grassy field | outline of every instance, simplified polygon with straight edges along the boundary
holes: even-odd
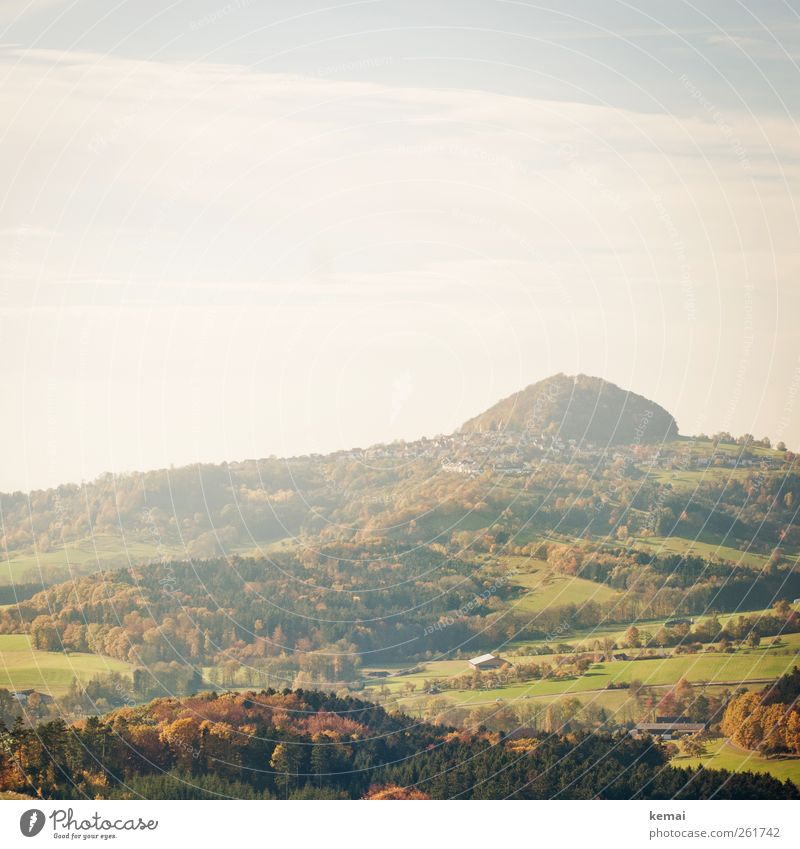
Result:
[[[517,709],[522,705],[534,706],[543,711],[549,704],[571,698],[577,698],[585,706],[591,706],[605,709],[611,721],[623,724],[636,721],[639,717],[640,711],[635,699],[624,688],[615,690],[599,690],[579,695],[559,693],[535,694],[524,693],[516,698],[506,698],[496,695],[497,691],[492,691],[490,699],[486,693],[473,693],[474,699],[470,700],[467,694],[462,694],[460,699],[449,698],[454,694],[448,692],[442,693],[438,698],[447,702],[456,711],[463,708],[470,709],[481,705],[505,703],[513,709]],[[423,694],[398,695],[396,702],[397,708],[410,715],[424,719],[426,706],[431,697]],[[725,691],[730,691],[729,687],[718,685],[703,686],[703,692],[708,696],[716,696]],[[761,689],[762,684],[752,684],[744,689]],[[667,688],[659,688],[657,692],[664,692]]]
[[[56,696],[65,694],[74,678],[84,681],[113,672],[130,674],[130,666],[124,662],[93,654],[79,653],[44,652],[32,649],[27,635],[0,635],[0,687],[14,690],[31,688]]]
[[[735,480],[746,480],[748,476],[759,471],[750,467],[744,468],[731,468],[711,466],[707,468],[696,469],[660,470],[648,470],[646,464],[641,469],[647,473],[649,480],[662,484],[669,484],[675,491],[683,493],[690,493],[703,484],[715,483],[717,484]],[[781,474],[776,471],[771,474]]]
[[[64,580],[110,568],[122,568],[147,562],[163,556],[171,557],[179,560],[188,558],[186,550],[179,546],[162,546],[134,540],[124,540],[119,536],[108,534],[98,534],[93,537],[70,543],[45,553],[25,553],[10,557],[0,567],[0,585],[4,585],[40,581],[42,572],[60,571],[59,580]],[[281,540],[231,549],[231,553],[237,553],[247,556],[257,557],[275,551],[290,551],[297,543],[288,538]],[[54,583],[49,578],[46,583]]]
[[[707,742],[707,754],[699,758],[688,758],[684,756],[673,758],[671,762],[674,766],[681,767],[702,765],[707,768],[724,769],[732,771],[750,771],[760,773],[769,773],[782,780],[790,780],[800,785],[800,758],[768,758],[739,748],[724,738],[715,738]]]
[[[683,677],[694,683],[719,684],[733,689],[748,682],[777,678],[797,665],[800,648],[800,635],[794,634],[783,639],[777,648],[767,645],[754,649],[740,649],[733,653],[720,654],[713,652],[636,661],[618,661],[594,664],[585,675],[575,678],[539,680],[488,690],[443,690],[441,695],[455,702],[465,704],[479,704],[504,699],[555,697],[582,694],[592,699],[611,684],[627,683],[637,680],[648,686],[662,687],[676,683]],[[466,660],[448,660],[424,664],[419,670],[409,674],[374,680],[368,679],[367,686],[377,689],[384,687],[398,696],[404,693],[409,700],[417,698],[406,685],[413,685],[421,694],[426,680],[458,677],[471,671]],[[554,655],[515,656],[507,658],[513,663],[526,662],[553,662]]]
[[[527,561],[531,564],[538,564],[539,568],[516,576],[512,582],[527,591],[523,598],[512,603],[516,611],[533,613],[552,607],[573,604],[579,605],[589,601],[603,603],[618,597],[618,592],[604,585],[577,577],[553,574],[542,561]]]
[[[724,560],[754,569],[761,569],[767,562],[767,555],[753,551],[741,550],[747,546],[740,541],[730,538],[725,540],[712,534],[704,534],[695,538],[672,536],[631,537],[628,541],[629,545],[650,555],[665,554],[693,555],[713,560]],[[618,542],[596,537],[575,537],[567,535],[550,534],[545,538],[555,542],[569,545],[579,548],[595,547],[599,544],[607,548],[618,547]],[[784,551],[784,557],[798,561],[800,556],[796,551]]]
[[[511,699],[536,697],[542,695],[592,694],[596,691],[605,689],[610,683],[628,683],[636,679],[648,686],[659,686],[673,684],[683,678],[693,682],[731,682],[731,689],[749,680],[769,679],[778,677],[791,669],[796,662],[795,656],[764,655],[757,657],[747,655],[683,657],[635,662],[617,662],[596,664],[584,675],[577,678],[534,681],[486,691],[446,691],[447,697],[459,702],[477,703],[494,701],[498,698]]]
[[[683,436],[676,441],[666,443],[664,447],[671,450],[685,451],[689,446],[694,453],[710,455],[714,453],[738,456],[742,453],[743,449],[741,445],[733,443],[720,443],[715,447],[712,440],[701,440]],[[751,444],[746,451],[755,456],[776,459],[785,459],[785,453],[774,448],[767,448]]]
[[[762,568],[767,560],[767,556],[754,552],[742,551],[734,547],[717,543],[674,536],[668,537],[654,537],[644,538],[634,538],[634,546],[653,554],[668,554],[693,555],[713,560],[727,560],[733,563],[754,568]]]
[[[103,569],[124,567],[133,564],[144,562],[159,555],[157,546],[139,542],[126,542],[120,537],[108,534],[98,534],[93,537],[70,543],[45,553],[26,553],[11,557],[0,567],[0,584],[35,582],[40,579],[40,569],[46,571],[57,569],[64,572],[63,580],[69,579],[72,574],[86,574]]]
[[[568,631],[558,637],[556,641],[551,640],[550,643],[557,642],[567,645],[590,645],[596,640],[602,640],[607,637],[617,642],[621,640],[629,626],[616,623],[611,623],[596,626],[590,629],[579,629]],[[515,641],[509,643],[500,650],[504,653],[510,655],[523,654],[534,647],[547,644],[546,639],[537,640]],[[775,612],[770,609],[759,610],[744,610],[734,613],[720,614],[718,618],[721,624],[725,625],[729,620],[744,616],[755,618]],[[641,631],[647,631],[654,635],[668,620],[665,618],[645,620],[636,620],[633,624]],[[794,645],[795,635],[789,635],[782,640],[790,640],[789,644]],[[709,618],[704,616],[694,617],[696,622]],[[771,638],[765,637],[763,642],[769,642]]]

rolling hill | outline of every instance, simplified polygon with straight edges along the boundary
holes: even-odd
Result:
[[[658,404],[635,393],[624,390],[602,378],[583,375],[573,376],[558,374],[533,384],[501,401],[462,425],[462,432],[470,433],[495,431],[528,432],[534,435],[544,434],[596,444],[613,444],[658,443],[675,439],[679,433],[674,417]]]

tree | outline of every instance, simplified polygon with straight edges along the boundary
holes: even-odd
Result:
[[[695,734],[690,736],[684,737],[680,744],[680,748],[683,755],[694,758],[701,757],[706,754],[706,746],[700,734]]]
[[[639,629],[635,625],[631,625],[625,633],[624,640],[625,647],[637,648],[641,647],[641,638]]]
[[[275,780],[278,787],[287,795],[297,779],[302,759],[301,747],[297,744],[285,743],[278,743],[273,752],[269,764],[276,773]]]
[[[707,696],[701,693],[694,700],[689,706],[688,710],[690,719],[696,722],[708,722],[710,719],[711,703]]]
[[[199,724],[197,720],[191,717],[185,717],[177,719],[164,727],[161,733],[161,741],[168,746],[177,764],[184,768],[190,768],[198,756],[199,751],[197,745]]]
[[[30,632],[31,640],[35,648],[44,651],[56,651],[61,648],[60,641],[58,634],[50,616],[44,615],[39,615],[32,621]]]
[[[694,701],[695,694],[694,687],[687,679],[682,677],[675,686],[674,690],[676,698],[683,712],[685,712]]]

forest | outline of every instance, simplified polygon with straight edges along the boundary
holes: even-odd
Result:
[[[768,755],[787,754],[800,756],[800,706],[797,701],[800,696],[800,669],[795,668],[792,672],[783,676],[776,682],[765,687],[760,693],[744,692],[728,704],[722,722],[722,731],[736,743],[749,750],[757,750]]]
[[[14,606],[0,610],[0,633],[29,633],[35,650],[96,652],[134,665],[133,689],[139,698],[195,691],[201,684],[203,667],[218,667],[224,684],[231,684],[238,673],[247,674],[251,686],[351,685],[360,679],[363,661],[412,663],[455,650],[462,656],[512,640],[542,640],[566,621],[582,629],[655,617],[765,607],[776,597],[800,594],[800,573],[777,563],[757,572],[693,557],[654,557],[621,551],[591,553],[552,545],[544,556],[558,573],[579,575],[626,592],[610,600],[554,605],[533,614],[514,606],[525,591],[504,573],[502,565],[450,558],[441,546],[414,547],[384,541],[378,546],[332,543],[310,552],[278,554],[269,559],[233,557],[195,562],[169,562],[98,573],[48,588]],[[622,645],[653,647],[680,646],[800,632],[800,615],[784,601],[754,621],[742,616],[723,627],[713,616],[692,626],[663,627]]]
[[[59,719],[30,728],[21,723],[0,729],[0,790],[48,799],[71,798],[198,798],[295,799],[422,798],[445,799],[800,799],[798,787],[767,775],[669,767],[665,748],[649,739],[638,740],[626,735],[574,733],[507,737],[478,728],[474,733],[419,722],[361,700],[315,691],[268,690],[235,694],[207,693],[181,699],[163,698],[141,706],[120,708],[103,717],[91,717],[69,726]]]

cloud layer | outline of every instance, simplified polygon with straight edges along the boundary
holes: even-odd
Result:
[[[332,66],[317,75],[265,74],[236,65],[139,61],[97,54],[5,48],[0,59],[0,168],[5,194],[0,215],[0,303],[10,350],[1,367],[13,415],[1,425],[3,438],[27,444],[3,487],[52,483],[112,469],[328,449],[449,429],[503,395],[556,370],[594,372],[655,398],[675,412],[684,431],[722,427],[766,433],[800,444],[798,414],[784,409],[796,366],[790,312],[796,306],[798,134],[792,119],[724,109],[689,75],[675,75],[675,94],[684,108],[644,112],[611,104],[536,99],[482,91],[341,80]]]

